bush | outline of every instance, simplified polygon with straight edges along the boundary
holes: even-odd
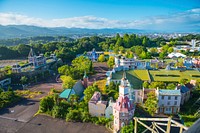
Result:
[[[53,96],[49,96],[45,97],[40,101],[39,112],[44,113],[47,111],[51,111],[54,105],[54,100]]]

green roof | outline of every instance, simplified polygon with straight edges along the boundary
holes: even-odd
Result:
[[[134,71],[135,70],[130,70],[126,71],[126,77],[134,89],[142,89],[142,84],[143,82],[137,75]],[[121,80],[123,76],[123,71],[119,71],[115,73],[112,73],[112,79],[115,80]]]
[[[64,98],[68,99],[70,95],[72,89],[65,89],[59,96],[60,98]]]

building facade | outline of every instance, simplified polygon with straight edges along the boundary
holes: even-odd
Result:
[[[117,55],[119,56],[115,56],[115,65],[114,67],[115,71],[127,70],[140,69],[150,69],[150,62],[143,61],[137,60],[134,58],[132,58],[130,59],[123,56]]]
[[[178,113],[180,109],[181,99],[181,94],[180,90],[166,90],[168,89],[164,90],[165,89],[161,90],[157,89],[156,92],[156,93],[158,100],[158,106],[157,113],[170,114],[176,114]]]
[[[131,122],[134,115],[135,108],[134,104],[131,100],[130,98],[129,100],[129,91],[128,80],[127,80],[124,72],[123,78],[121,80],[121,85],[119,87],[119,96],[117,100],[116,101],[116,102],[113,107],[114,124],[114,132],[118,132],[123,126],[127,125]]]
[[[88,103],[89,113],[91,116],[101,117],[105,116],[105,110],[107,105],[107,101],[102,101],[101,98],[101,93],[99,92],[95,92],[92,97]]]

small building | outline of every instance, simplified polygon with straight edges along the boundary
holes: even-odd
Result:
[[[111,118],[111,117],[113,114],[113,107],[114,103],[112,99],[111,98],[106,109],[105,110],[105,117],[107,118]]]
[[[162,90],[157,89],[156,92],[156,93],[158,100],[158,106],[157,113],[170,114],[176,114],[178,113],[180,109],[181,99],[181,94],[180,90],[174,90],[160,89]]]
[[[97,51],[94,49],[91,51],[87,52],[86,56],[91,60],[93,61],[93,62],[98,60],[98,58],[101,54],[105,54],[104,53],[103,51]]]
[[[77,81],[73,87],[74,88],[68,88],[66,89],[62,92],[61,93],[59,96],[61,99],[69,100],[70,96],[74,94],[78,96],[79,96],[80,100],[82,100],[84,96],[83,91],[84,93],[85,87],[84,89],[84,85],[83,85],[81,80],[80,80],[78,81]]]
[[[173,52],[167,55],[169,56],[167,57],[172,58],[185,58],[187,56],[181,53],[175,52]]]
[[[74,90],[72,89],[65,89],[64,91],[60,93],[59,97],[60,99],[64,99],[68,101],[69,101],[70,95],[75,94]]]
[[[92,116],[100,117],[105,116],[105,112],[107,104],[107,101],[102,101],[101,98],[101,93],[99,92],[95,92],[89,102],[88,101],[89,114]]]
[[[141,60],[136,60],[135,58],[131,58],[131,59],[125,57],[121,55],[116,55],[115,58],[115,65],[114,67],[115,71],[129,70],[138,69],[148,69],[152,68],[150,66],[150,62],[148,62]]]
[[[179,90],[180,88],[181,94],[181,105],[182,105],[189,100],[190,96],[190,89],[185,86],[186,85],[180,85],[182,86],[177,86],[176,90]]]

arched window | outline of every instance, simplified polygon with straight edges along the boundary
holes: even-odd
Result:
[[[123,121],[121,124],[121,127],[125,126],[125,123]]]

